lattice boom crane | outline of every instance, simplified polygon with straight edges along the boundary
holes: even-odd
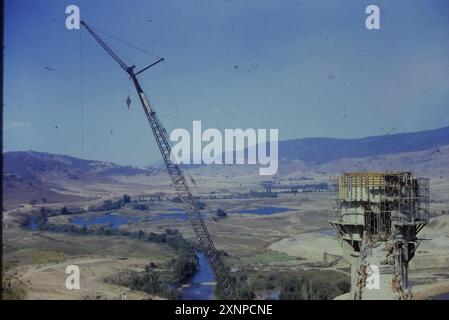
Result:
[[[182,201],[184,210],[187,214],[203,252],[207,258],[210,265],[214,273],[218,288],[225,299],[235,299],[236,295],[228,272],[213,242],[199,210],[198,206],[192,194],[181,167],[177,162],[171,151],[171,146],[167,132],[160,121],[142,89],[138,80],[137,75],[164,60],[162,58],[137,72],[134,71],[135,65],[129,66],[92,30],[90,26],[83,21],[80,22],[104,49],[119,65],[129,75],[133,82],[146,116],[148,120],[169,174],[178,195]]]

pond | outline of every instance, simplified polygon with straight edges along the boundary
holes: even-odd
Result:
[[[31,231],[38,231],[39,229],[39,227],[36,221],[36,218],[31,218],[28,223],[27,226]]]
[[[188,217],[183,209],[175,208],[169,208],[167,213],[153,214],[142,219],[134,217],[127,217],[114,212],[110,213],[104,213],[104,214],[91,217],[77,217],[72,219],[71,222],[75,224],[88,227],[95,225],[107,225],[116,228],[129,223],[136,223],[140,221],[150,221],[174,220],[187,221]],[[233,213],[242,214],[269,215],[290,211],[293,209],[282,207],[259,207],[261,208],[242,210],[233,212]],[[31,221],[29,227],[33,230],[38,228]],[[207,219],[207,215],[202,214],[203,219]]]
[[[79,217],[71,219],[71,223],[87,227],[95,225],[108,225],[113,228],[117,228],[123,225],[130,223],[136,223],[140,221],[151,221],[172,220],[176,220],[187,221],[188,217],[186,213],[178,209],[176,213],[166,213],[154,214],[150,216],[146,217],[142,219],[135,217],[131,217],[123,216],[119,214],[115,213],[107,213],[100,215],[92,217]],[[33,228],[37,229],[36,223],[31,220],[29,226],[29,228],[33,230]],[[203,215],[203,219],[207,218]]]
[[[157,221],[170,219],[177,220],[187,220],[188,218],[187,214],[185,213],[163,213],[161,214],[153,215],[144,219],[147,221]]]
[[[266,215],[270,215],[284,212],[291,211],[292,209],[284,207],[262,207],[254,209],[241,210],[234,213],[245,214]]]
[[[182,211],[181,213],[164,213],[148,216],[150,217],[145,218],[145,221],[156,221],[172,219],[173,220],[178,220],[187,221],[188,219],[188,217],[186,213]],[[201,214],[201,215],[203,219],[208,219],[206,218],[208,217],[203,214]]]
[[[199,271],[193,276],[189,282],[189,284],[181,289],[182,296],[181,299],[184,300],[210,300],[214,298],[215,280],[213,272],[211,268],[208,263],[207,259],[203,253],[197,251],[197,255],[199,260]]]
[[[79,217],[71,219],[71,223],[87,227],[95,225],[107,225],[113,228],[117,228],[123,225],[130,223],[136,222],[140,220],[139,218],[126,217],[115,213],[108,213],[101,215],[87,218],[85,217]]]

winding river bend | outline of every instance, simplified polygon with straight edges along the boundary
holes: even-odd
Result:
[[[203,253],[196,251],[199,262],[199,269],[191,279],[181,287],[181,300],[207,300],[214,299],[215,281],[214,275],[208,263],[207,259]],[[83,216],[70,219],[71,223],[76,225],[89,227],[95,225],[106,225],[112,228],[118,228],[129,223],[138,223],[141,221],[156,221],[168,219],[183,220],[187,220],[187,216],[182,210],[176,209],[169,209],[170,213],[161,213],[144,219],[124,216],[118,213],[110,212],[88,217]],[[230,212],[230,214],[243,214],[266,215],[271,215],[286,212],[291,210],[290,208],[278,207],[260,207],[260,208]],[[35,231],[39,230],[38,225],[35,219],[31,219],[27,226],[30,230]]]
[[[182,293],[181,300],[206,300],[213,299],[213,295],[215,286],[215,280],[213,272],[210,267],[204,254],[198,251],[196,253],[199,260],[199,269],[191,279],[187,283],[182,286],[181,291]],[[72,223],[83,226],[89,226],[99,224],[107,224],[113,228],[117,228],[122,225],[134,222],[137,222],[136,219],[125,217],[115,213],[111,213],[86,219],[84,218],[77,218],[72,220]],[[186,213],[176,213],[174,214],[162,214],[155,217],[155,219],[168,219],[172,218],[186,220],[187,218]]]
[[[200,252],[196,252],[197,256],[199,260],[199,269],[197,273],[190,279],[189,283],[183,286],[181,290],[182,294],[182,300],[209,300],[214,299],[215,280],[213,272],[208,263],[207,259],[204,254]]]
[[[213,272],[208,263],[207,259],[203,253],[197,251],[196,254],[199,261],[199,269],[191,279],[181,287],[181,300],[208,300],[214,298],[215,280]],[[138,219],[130,217],[126,217],[116,213],[106,213],[99,216],[89,217],[79,217],[71,219],[71,223],[81,226],[103,225],[107,225],[112,228],[116,228],[129,223],[135,223],[139,221]],[[186,216],[185,213],[178,213],[176,214],[162,214],[156,217],[156,219],[168,219],[172,218],[185,220]],[[31,219],[28,225],[28,228],[33,231],[37,231],[38,227],[35,219]]]

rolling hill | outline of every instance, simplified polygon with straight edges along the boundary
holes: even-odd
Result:
[[[14,152],[7,152],[3,154],[3,174],[13,174],[24,179],[35,179],[42,174],[54,172],[58,172],[71,179],[76,179],[80,176],[103,177],[118,175],[123,175],[127,176],[134,175],[151,175],[154,170],[130,166],[124,166],[109,162],[81,159],[66,155],[61,155],[31,151],[16,151]]]
[[[18,151],[16,152],[7,152],[3,154],[3,202],[4,208],[14,207],[17,203],[29,203],[38,201],[40,203],[48,203],[74,201],[82,199],[82,195],[73,194],[66,189],[67,185],[75,186],[81,184],[91,184],[99,182],[115,183],[117,177],[142,176],[153,176],[157,171],[157,169],[150,169],[127,166],[123,166],[108,162],[81,159],[65,155],[61,155],[31,151]]]
[[[374,136],[356,139],[314,138],[309,138],[281,141],[279,143],[279,160],[301,160],[316,164],[320,164],[344,158],[358,158],[374,156],[378,156],[408,152],[422,151],[447,145],[449,145],[449,126],[439,129],[409,133],[403,133],[388,135]]]
[[[307,138],[279,142],[279,177],[296,179],[305,176],[312,176],[317,180],[345,171],[411,170],[420,175],[442,178],[448,176],[449,168],[449,127],[439,129],[419,132],[369,137],[357,139]],[[4,203],[27,203],[32,199],[45,199],[49,202],[64,202],[79,196],[75,193],[67,192],[67,186],[76,190],[77,185],[94,185],[100,182],[110,186],[120,186],[124,181],[148,181],[148,177],[156,175],[165,169],[157,168],[143,168],[120,165],[108,162],[81,159],[69,156],[31,151],[19,151],[3,153],[3,189]],[[237,166],[202,165],[189,167],[192,173],[200,175],[207,179],[213,176],[231,176],[241,179],[257,180],[264,177],[258,175],[258,165]],[[167,186],[169,181],[167,176]]]

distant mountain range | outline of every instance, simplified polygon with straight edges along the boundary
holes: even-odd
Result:
[[[279,159],[283,162],[295,161],[299,160],[312,164],[322,164],[341,159],[354,158],[376,157],[401,153],[422,151],[449,145],[449,126],[438,129],[418,132],[376,136],[354,139],[318,138],[307,138],[283,141],[279,141]],[[31,151],[4,152],[3,157],[4,165],[3,174],[12,174],[25,178],[32,179],[39,175],[52,172],[62,173],[66,178],[75,179],[81,176],[98,177],[145,175],[151,175],[160,168],[151,169],[119,165],[114,163],[92,160],[86,160],[64,155],[60,155]]]
[[[18,151],[3,153],[3,208],[9,209],[14,207],[19,203],[29,203],[33,202],[42,203],[49,203],[73,201],[83,199],[83,197],[67,191],[66,187],[69,186],[75,187],[84,184],[107,183],[116,184],[116,177],[144,175],[147,176],[154,175],[157,169],[150,169],[119,165],[114,163],[91,160],[86,160],[64,155],[60,155],[41,152],[29,151]]]
[[[422,151],[449,145],[449,126],[439,129],[408,133],[403,133],[354,139],[318,138],[308,138],[279,141],[279,159],[285,161],[300,160],[315,164],[321,164],[336,160],[348,158],[358,158],[387,155],[399,153]],[[3,173],[10,173],[30,177],[40,173],[55,171],[65,172],[69,174],[75,174],[94,173],[102,176],[151,174],[155,169],[119,165],[114,163],[94,160],[86,160],[64,155],[60,155],[42,152],[30,151],[14,151],[3,153]]]
[[[447,176],[449,171],[449,127],[419,132],[369,137],[358,139],[313,138],[298,139],[279,142],[279,174],[285,178],[289,177],[293,178],[316,173],[322,178],[328,175],[348,171],[387,170],[410,170],[426,176],[440,177]],[[3,184],[4,208],[13,208],[19,203],[28,203],[36,200],[40,203],[64,202],[81,198],[75,193],[67,192],[67,188],[76,190],[85,185],[93,185],[104,183],[116,186],[133,177],[152,176],[159,173],[164,168],[142,168],[130,166],[124,166],[108,162],[81,159],[70,156],[31,151],[18,151],[3,153]],[[253,166],[193,166],[197,173],[207,176],[212,173],[225,176],[230,174],[229,170],[236,171],[230,175],[258,177],[257,169]]]
[[[48,153],[31,151],[17,151],[13,152],[7,152],[3,154],[3,174],[13,174],[25,178],[32,179],[41,174],[53,172],[58,172],[64,174],[68,178],[75,179],[80,175],[84,175],[88,174],[106,177],[116,175],[123,175],[128,176],[142,174],[147,175],[152,173],[152,170],[130,166],[124,166],[108,162],[80,159],[72,156],[52,154]]]
[[[417,132],[375,136],[356,139],[314,138],[308,138],[283,141],[279,141],[279,159],[284,161],[293,160],[301,160],[316,164],[320,164],[340,159],[348,158],[376,156],[386,155],[407,152],[421,151],[439,147],[449,144],[449,127],[445,127],[439,129]]]

